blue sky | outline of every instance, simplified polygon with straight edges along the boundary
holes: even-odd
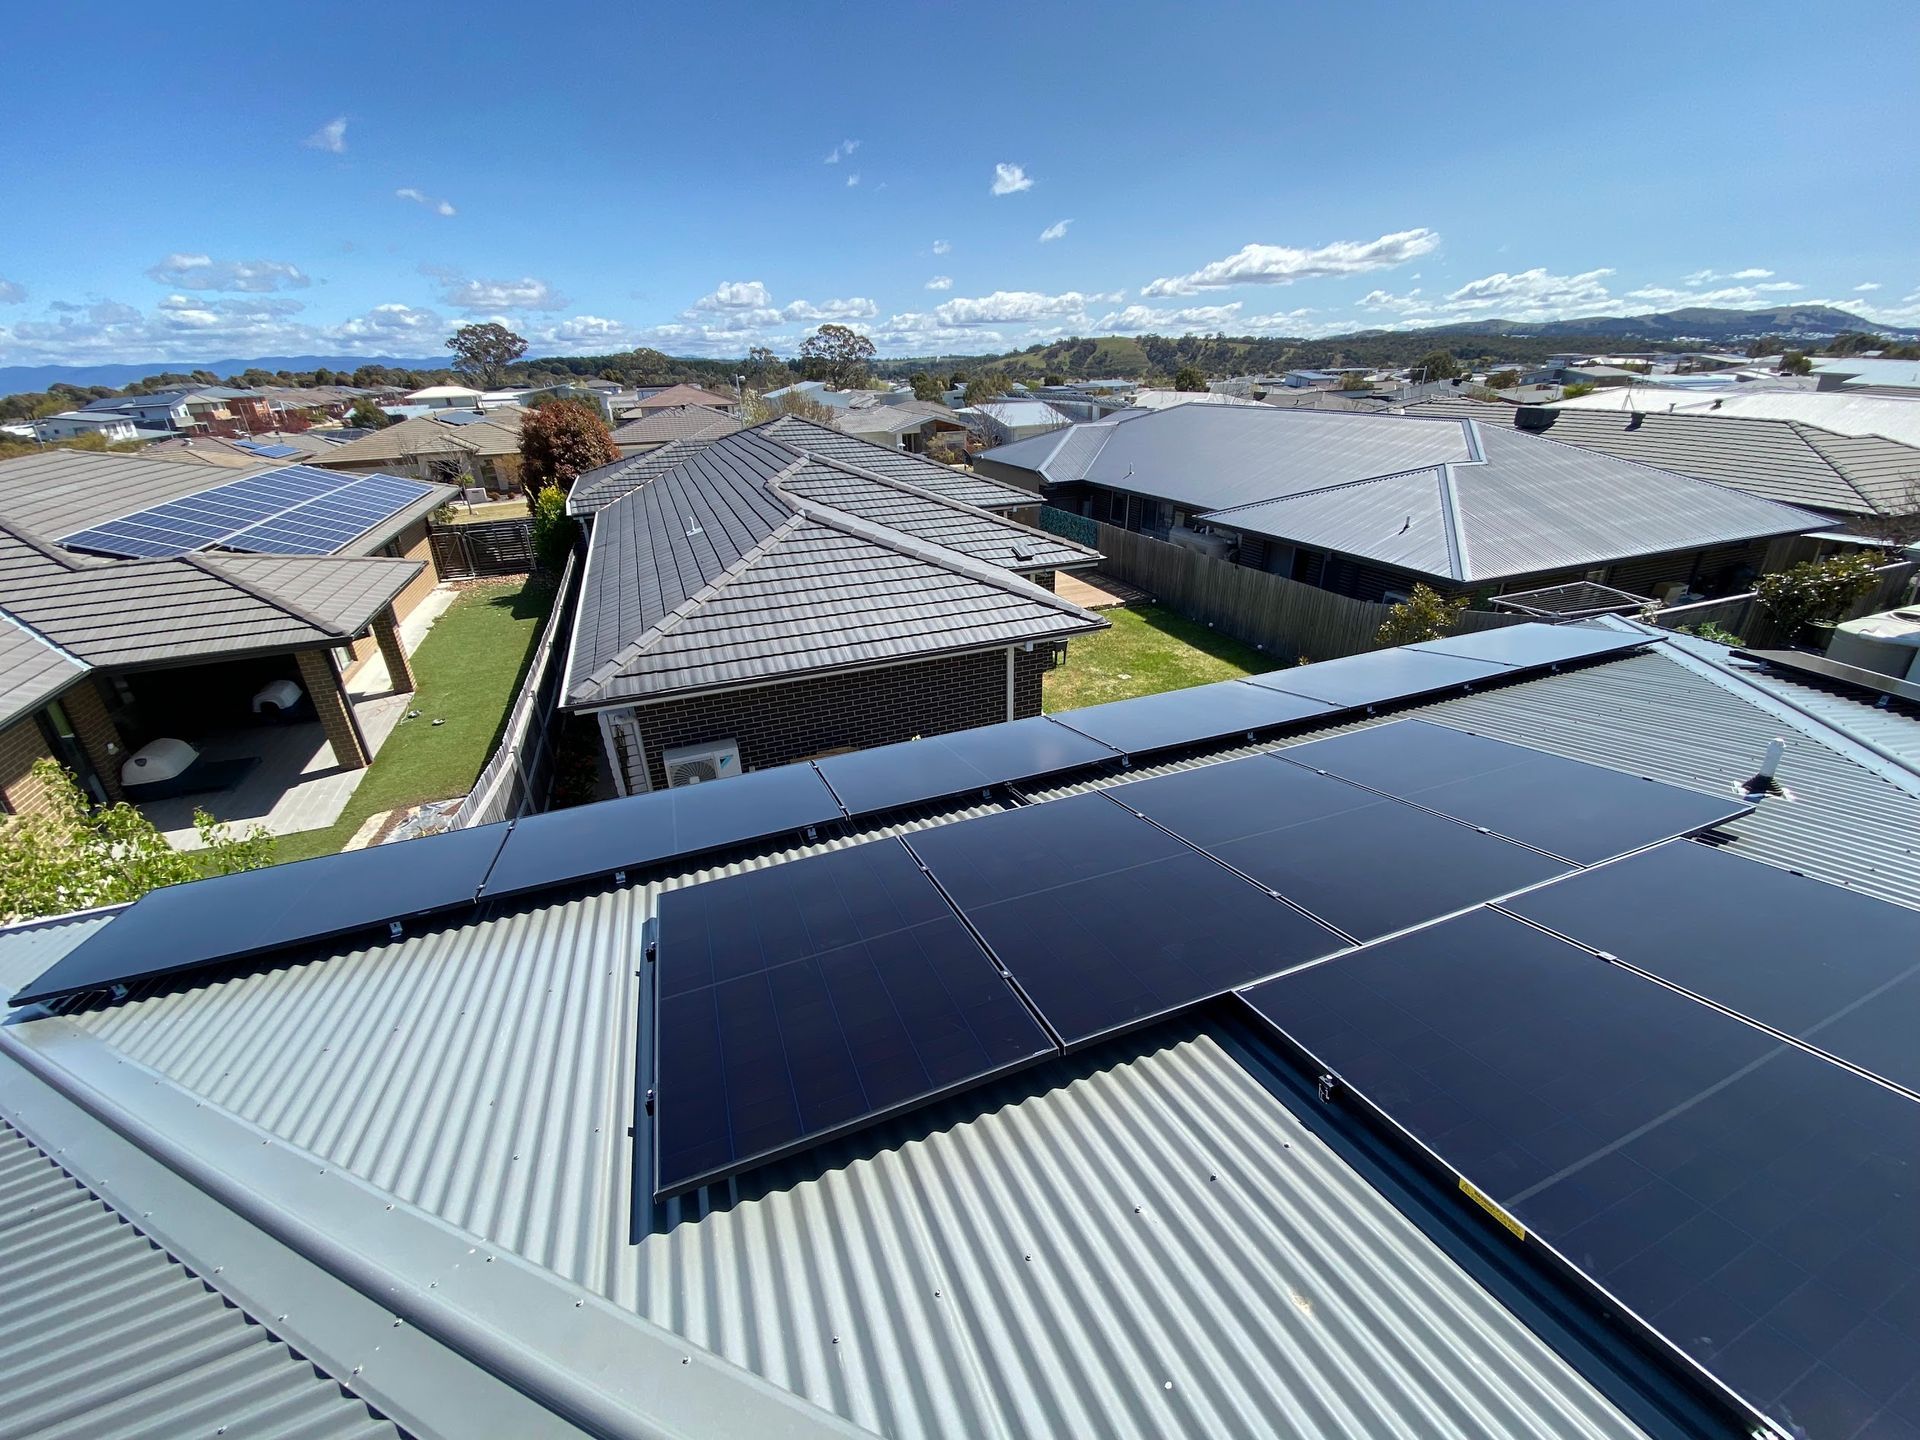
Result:
[[[146,6],[36,7],[9,15],[0,129],[9,139],[7,218],[0,222],[0,364],[208,359],[273,354],[433,355],[457,323],[499,317],[530,338],[536,353],[597,353],[649,344],[679,354],[739,355],[752,343],[787,351],[821,319],[843,319],[899,355],[989,351],[1069,334],[1190,331],[1303,335],[1494,316],[1525,320],[1708,304],[1836,303],[1886,323],[1920,324],[1920,253],[1913,239],[1920,6],[1900,3],[1528,7],[1267,5],[775,6],[493,5],[481,0],[444,10],[290,11],[212,3],[166,17]]]

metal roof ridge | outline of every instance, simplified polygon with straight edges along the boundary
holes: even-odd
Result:
[[[1628,465],[1692,485],[1702,486],[1763,505],[1801,515],[1827,526],[1833,524],[1832,517],[1819,515],[1800,506],[1770,499],[1732,485],[1667,469],[1630,457],[1617,455],[1609,451],[1598,452],[1535,432],[1521,430],[1516,427],[1509,434],[1532,442],[1552,445],[1589,456],[1599,453],[1607,459]]]
[[[1439,468],[1440,510],[1443,530],[1449,554],[1450,575],[1454,580],[1464,582],[1472,579],[1472,574],[1465,530],[1460,509],[1458,489],[1453,464],[1442,464]]]

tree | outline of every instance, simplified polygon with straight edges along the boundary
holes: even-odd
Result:
[[[526,340],[497,322],[463,325],[445,344],[455,355],[453,369],[482,389],[498,389],[504,380],[506,367],[524,355],[528,347]]]
[[[384,428],[393,423],[393,418],[369,397],[363,396],[358,398],[346,418],[348,426],[376,430]]]
[[[1811,373],[1813,366],[1808,356],[1802,352],[1791,351],[1783,355],[1779,373],[1791,375],[1806,375]]]
[[[802,343],[798,352],[806,378],[825,380],[834,389],[854,388],[865,381],[869,364],[876,352],[873,341],[843,325],[825,323]]]
[[[764,346],[756,346],[749,349],[744,366],[744,372],[750,385],[764,387],[767,377],[786,369],[773,350]]]
[[[560,400],[530,412],[522,420],[520,445],[521,477],[530,513],[537,511],[539,493],[550,486],[565,494],[580,474],[620,458],[606,422],[594,408],[576,400]]]
[[[194,853],[174,850],[147,817],[125,803],[94,809],[74,777],[50,758],[34,764],[31,775],[43,794],[42,807],[0,821],[0,918],[10,921],[130,901],[158,887],[273,864],[274,837],[258,825],[238,836],[201,809],[193,817],[204,849]]]
[[[1429,352],[1419,360],[1414,368],[1422,373],[1422,378],[1429,381],[1457,378],[1462,372],[1461,362],[1450,352],[1443,349],[1436,349]]]
[[[552,486],[547,486],[539,491],[532,504],[532,538],[538,565],[543,570],[555,575],[563,568],[574,541],[576,523],[567,514],[565,493]]]
[[[749,425],[757,425],[786,416],[792,416],[834,429],[841,412],[805,394],[789,392],[771,400],[759,395],[749,395],[742,405],[741,418]]]
[[[1562,399],[1570,399],[1594,393],[1596,385],[1588,381],[1577,381],[1565,385],[1562,391]]]
[[[1338,388],[1342,392],[1360,392],[1370,390],[1373,384],[1365,375],[1357,371],[1349,370],[1342,374]]]
[[[1394,605],[1376,633],[1376,643],[1383,647],[1411,644],[1441,639],[1451,632],[1469,603],[1466,597],[1445,598],[1422,582],[1414,586],[1407,599]]]
[[[1505,368],[1489,374],[1486,380],[1487,387],[1494,390],[1509,389],[1519,386],[1521,373],[1515,368]]]
[[[1183,365],[1177,371],[1174,380],[1174,389],[1179,392],[1204,392],[1207,388],[1206,376],[1194,365]]]
[[[1754,583],[1755,602],[1768,613],[1790,643],[1797,638],[1803,626],[1811,622],[1838,620],[1849,607],[1872,591],[1878,581],[1873,556],[1863,551],[1853,551],[1817,561],[1803,562],[1783,571],[1760,576]]]
[[[1903,549],[1920,543],[1920,477],[1910,477],[1901,482],[1901,491],[1885,502],[1877,513],[1861,522],[1860,528],[1866,535]]]
[[[1003,373],[989,372],[977,376],[967,382],[964,393],[964,403],[970,406],[992,401],[1009,394],[1011,384]]]
[[[1885,348],[1885,341],[1881,336],[1867,332],[1843,332],[1833,337],[1824,348],[1826,354],[1841,357],[1854,355],[1869,351],[1878,351]]]
[[[908,378],[915,398],[922,401],[943,402],[945,398],[945,390],[938,376],[927,372],[916,372]]]

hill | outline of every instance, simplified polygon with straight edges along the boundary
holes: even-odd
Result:
[[[1898,339],[1920,339],[1920,331],[1875,325],[1857,314],[1827,306],[1785,305],[1754,310],[1695,307],[1629,316],[1604,316],[1531,323],[1496,319],[1445,326],[1411,333],[1446,333],[1557,338],[1578,338],[1596,335],[1650,341],[1696,344],[1744,343],[1767,337],[1813,342],[1852,332],[1870,332]]]
[[[0,366],[0,394],[45,390],[60,383],[81,388],[102,387],[121,389],[154,375],[207,372],[220,376],[237,375],[251,369],[301,373],[322,369],[349,372],[368,365],[400,370],[441,370],[449,363],[445,355],[423,359],[328,356],[274,356],[251,359],[225,359],[203,362],[161,362],[126,364]]]

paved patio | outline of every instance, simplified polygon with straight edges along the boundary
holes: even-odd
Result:
[[[190,739],[208,760],[256,758],[261,762],[231,790],[152,801],[139,807],[176,849],[200,848],[192,814],[199,808],[242,829],[258,824],[277,835],[322,828],[338,821],[367,770],[339,768],[318,721],[281,726],[265,725],[216,731]],[[386,663],[376,652],[346,681],[351,703],[370,752],[376,756],[412,703],[411,693],[390,693]],[[399,626],[402,644],[410,655],[459,592],[442,585],[424,600]]]

